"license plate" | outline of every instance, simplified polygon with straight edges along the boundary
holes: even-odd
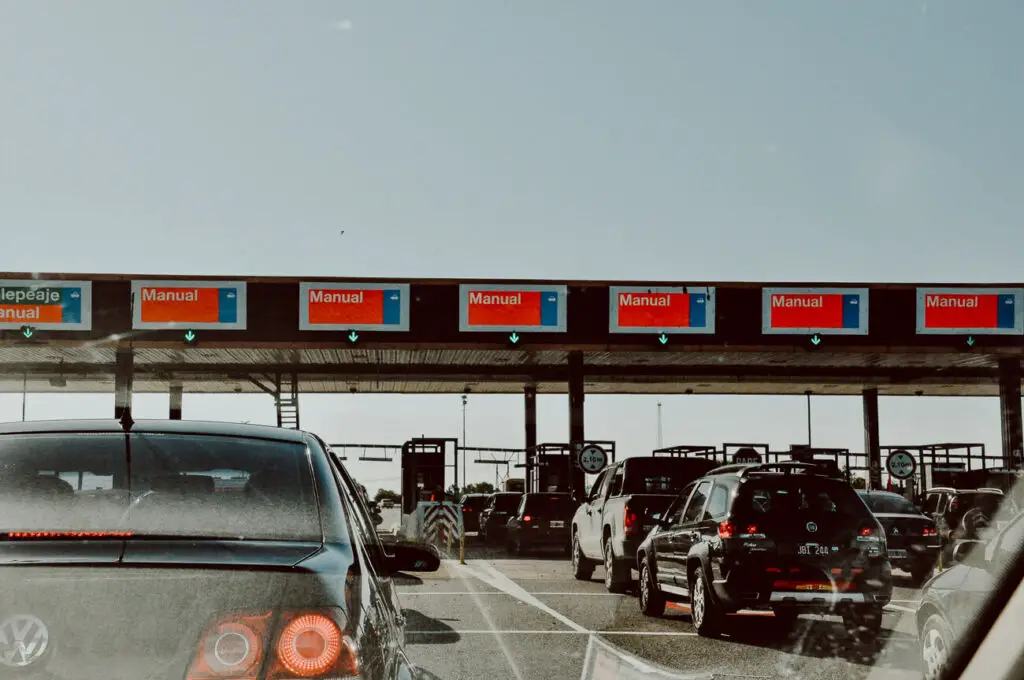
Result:
[[[890,549],[888,552],[890,559],[903,559],[907,558],[907,550],[903,549]]]
[[[551,521],[550,523],[550,527],[553,528],[564,528],[564,521]]]
[[[830,554],[830,550],[829,546],[812,543],[805,544],[800,544],[798,547],[797,554],[801,556],[827,556]]]

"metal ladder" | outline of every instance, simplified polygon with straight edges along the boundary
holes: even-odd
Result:
[[[299,390],[297,373],[277,375],[277,394],[276,399],[277,423],[278,427],[292,429],[299,429]]]

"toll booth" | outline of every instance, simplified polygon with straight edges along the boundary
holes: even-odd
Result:
[[[532,465],[524,464],[516,467],[526,467],[526,487],[529,493],[550,492],[574,493],[581,496],[586,490],[586,474],[577,463],[575,454],[569,443],[543,443],[536,446]],[[606,451],[610,463],[615,462],[615,441],[594,441],[583,442],[583,448],[595,444]]]
[[[458,478],[458,440],[449,438],[416,438],[403,443],[401,455],[402,477],[402,513],[406,515],[415,514],[418,503],[422,501],[445,501],[447,470],[450,466],[454,471],[453,480]],[[452,459],[451,466],[447,462],[450,454]]]
[[[924,494],[927,489],[942,486],[966,489],[989,486],[993,471],[1010,468],[1008,462],[1000,455],[995,456],[987,454],[984,443],[938,443],[921,445],[888,445],[880,447],[884,475],[888,475],[885,469],[885,461],[892,452],[899,450],[907,451],[914,458],[917,465],[914,475],[907,481],[908,491],[918,498]]]

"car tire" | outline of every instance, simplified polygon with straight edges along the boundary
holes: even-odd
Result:
[[[848,633],[856,641],[862,643],[871,643],[877,638],[881,630],[882,612],[882,607],[876,606],[868,606],[854,609],[843,614],[844,623]]]
[[[723,630],[724,617],[713,597],[708,579],[702,567],[698,567],[693,571],[690,581],[690,599],[691,621],[698,635],[706,637],[717,637]]]
[[[938,614],[932,614],[925,622],[921,629],[919,636],[921,669],[925,680],[937,680],[944,676],[951,654],[954,641],[953,633],[944,619]]]
[[[629,570],[627,565],[620,561],[615,559],[610,537],[607,537],[604,542],[603,549],[605,573],[605,587],[608,592],[617,594],[624,593],[628,584],[629,578]]]
[[[583,555],[579,540],[578,533],[574,532],[570,550],[574,579],[586,581],[591,579],[595,567],[594,563]]]
[[[642,615],[653,617],[663,617],[666,607],[666,600],[658,587],[646,558],[641,563],[639,582],[639,604]]]

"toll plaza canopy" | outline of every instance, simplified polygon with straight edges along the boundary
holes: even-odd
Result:
[[[1008,380],[1020,388],[1020,361],[1024,348],[1024,284],[803,284],[475,280],[434,280],[170,276],[0,273],[0,391],[109,392],[129,364],[133,392],[246,392],[267,391],[266,376],[291,374],[300,392],[521,393],[528,387],[542,393],[564,393],[572,376],[581,376],[588,393],[857,394],[874,387],[880,394],[997,396]]]

